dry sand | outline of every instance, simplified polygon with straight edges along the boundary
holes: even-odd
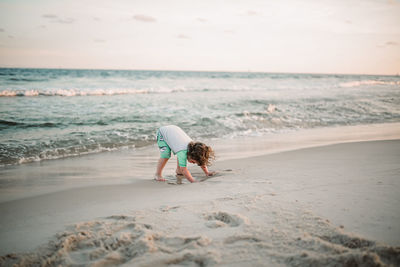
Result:
[[[0,203],[1,227],[0,265],[8,266],[14,263],[21,266],[40,265],[61,266],[112,266],[120,264],[128,266],[155,266],[176,265],[205,266],[209,265],[230,266],[400,266],[400,140],[357,142],[309,148],[242,159],[233,159],[217,162],[213,167],[219,174],[200,183],[175,185],[147,180],[138,180],[129,184],[95,186],[71,189]],[[202,177],[199,168],[193,167],[192,172],[200,181]],[[169,170],[166,174],[170,181],[176,181]]]

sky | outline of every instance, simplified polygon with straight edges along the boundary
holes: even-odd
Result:
[[[182,0],[113,0],[0,0],[0,67],[63,68],[108,69],[236,71],[319,73],[400,74],[400,0],[246,0],[238,1],[204,0],[200,1]]]

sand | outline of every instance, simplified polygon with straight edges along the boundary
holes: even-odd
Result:
[[[212,169],[218,171],[218,175],[205,180],[199,168],[191,168],[192,172],[202,183],[176,185],[172,166],[165,173],[170,183],[155,182],[149,179],[132,179],[129,183],[67,188],[57,192],[49,192],[0,202],[1,225],[0,240],[0,265],[8,266],[15,263],[21,266],[39,265],[62,266],[90,265],[95,266],[157,266],[174,265],[209,266],[400,266],[400,138],[393,140],[351,142],[300,149],[258,156],[217,161]]]

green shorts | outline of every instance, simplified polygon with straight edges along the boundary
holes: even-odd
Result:
[[[167,143],[165,142],[163,137],[159,131],[157,133],[157,144],[159,148],[160,152],[160,157],[163,158],[170,158],[171,156],[171,150]]]
[[[164,139],[160,132],[158,130],[157,135],[157,144],[159,148],[160,152],[160,157],[169,159],[171,156],[171,149]],[[187,165],[187,150],[183,150],[176,153],[178,159],[178,163],[180,167],[186,167]]]

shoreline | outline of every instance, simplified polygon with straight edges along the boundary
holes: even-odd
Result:
[[[101,185],[128,184],[133,182],[152,178],[158,157],[158,150],[155,144],[135,149],[126,149],[57,159],[7,166],[0,168],[0,203],[55,192],[77,188]],[[400,123],[385,123],[379,124],[331,127],[299,130],[276,134],[272,133],[263,136],[241,137],[230,139],[199,140],[211,145],[217,153],[217,161],[222,161],[266,155],[328,145],[352,142],[400,139]],[[164,173],[174,173],[175,165],[170,162],[165,168]],[[176,161],[175,156],[169,161]]]
[[[300,129],[288,129],[284,131],[280,131],[267,133],[261,135],[247,136],[240,135],[227,138],[216,138],[200,140],[214,145],[223,150],[223,159],[243,158],[257,155],[261,155],[312,147],[348,142],[397,139],[400,138],[398,131],[400,128],[400,122],[387,122],[385,123],[380,123],[353,125],[336,125],[323,127]],[[136,147],[127,146],[109,150],[90,152],[84,152],[80,154],[72,155],[56,158],[48,158],[39,160],[27,161],[23,161],[19,163],[0,165],[0,172],[4,170],[20,166],[33,165],[45,162],[50,162],[60,160],[65,160],[93,156],[110,153],[118,153],[128,150],[139,151],[150,148],[152,141],[142,141],[148,145],[141,144]],[[238,156],[224,155],[236,149],[243,149],[246,153]],[[248,145],[254,145],[254,142],[260,142],[263,146],[261,151],[259,146],[255,146],[250,149],[244,149]],[[280,141],[281,137],[290,139],[285,143]],[[272,144],[272,149],[265,146]],[[255,155],[254,148],[258,148]],[[316,136],[321,134],[321,138]],[[241,145],[237,146],[238,142]]]
[[[221,174],[202,183],[177,186],[143,179],[130,184],[106,185],[71,189],[8,202],[0,203],[1,221],[2,228],[0,254],[32,252],[36,255],[43,255],[43,246],[49,241],[60,242],[60,236],[66,233],[79,243],[79,232],[85,231],[96,236],[106,229],[113,229],[115,236],[134,217],[136,230],[145,235],[150,233],[153,242],[144,244],[144,257],[113,259],[105,257],[114,264],[124,263],[153,264],[159,260],[162,264],[167,256],[163,250],[185,242],[179,240],[199,240],[200,243],[190,241],[191,247],[178,248],[188,254],[212,262],[229,264],[229,257],[235,258],[235,251],[246,248],[248,259],[242,263],[257,264],[259,258],[273,264],[287,262],[291,255],[302,264],[307,264],[307,257],[300,256],[305,253],[311,257],[312,251],[316,250],[313,260],[322,264],[324,257],[330,257],[339,264],[350,257],[357,262],[357,255],[376,253],[384,264],[388,259],[376,251],[385,251],[394,255],[394,259],[400,255],[400,249],[390,246],[400,246],[400,204],[398,162],[400,158],[400,140],[375,141],[344,143],[296,150],[242,159],[234,159],[217,162],[214,167]],[[74,249],[61,252],[54,247],[45,252],[60,255],[63,261],[72,255],[72,251],[84,254],[86,250]],[[275,249],[274,244],[293,252],[288,255],[280,254]],[[194,175],[199,176],[202,172],[197,168],[190,168]],[[355,248],[346,247],[347,242],[356,242]],[[26,260],[38,256],[16,255]],[[321,241],[321,236],[328,238],[330,246],[328,250],[326,241]],[[309,248],[307,242],[311,242],[317,247]],[[95,238],[92,242],[104,242]],[[260,250],[259,245],[268,247]],[[264,256],[262,251],[271,252]],[[181,259],[183,254],[176,253]]]

